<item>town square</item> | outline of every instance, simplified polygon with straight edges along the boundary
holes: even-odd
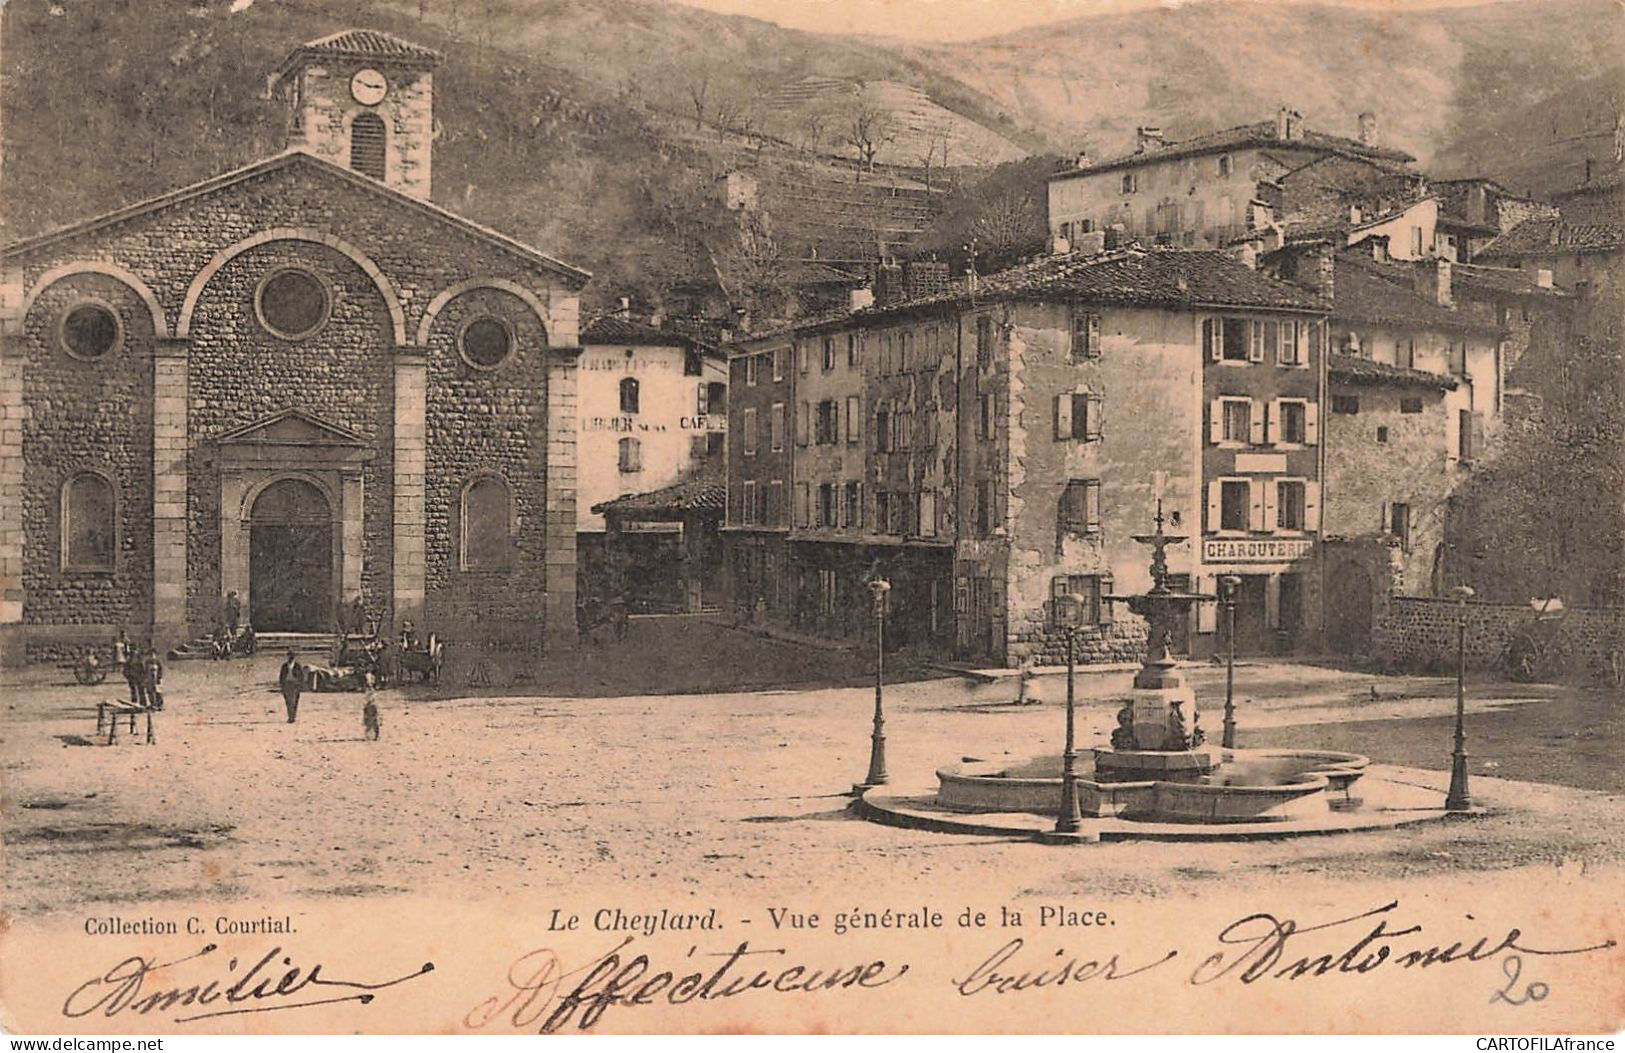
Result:
[[[5,205],[0,210],[0,737],[5,1027],[469,1034],[481,1031],[1505,1031],[1617,1029],[1625,855],[1625,361],[1621,349],[1625,123],[1617,81],[1625,27],[1606,0],[1421,5],[1257,3],[1002,5],[999,0],[899,0],[885,24],[860,3],[828,0],[829,25],[798,0],[152,0],[17,0],[2,6]]]

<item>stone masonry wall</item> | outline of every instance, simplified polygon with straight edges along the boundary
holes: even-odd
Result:
[[[1376,615],[1373,627],[1373,649],[1376,656],[1398,664],[1453,668],[1457,651],[1459,606],[1455,601],[1445,598],[1392,596]],[[1555,629],[1558,645],[1567,649],[1571,666],[1577,675],[1586,675],[1609,650],[1625,647],[1625,608],[1568,608]],[[1466,649],[1468,664],[1476,668],[1498,668],[1513,637],[1534,623],[1534,611],[1529,605],[1469,603],[1466,608],[1467,622]]]
[[[36,246],[24,246],[14,259],[16,287],[37,294],[22,327],[29,349],[22,364],[29,412],[25,462],[27,571],[24,620],[36,624],[151,619],[152,314],[124,282],[89,274],[57,279],[50,272],[85,261],[130,274],[151,293],[163,325],[189,357],[189,512],[192,535],[188,617],[208,621],[218,600],[218,493],[200,440],[296,403],[372,437],[376,453],[365,480],[365,589],[369,605],[392,601],[392,554],[381,544],[391,525],[392,354],[397,345],[412,345],[436,296],[472,279],[512,283],[538,304],[552,347],[572,347],[578,340],[577,294],[571,280],[543,264],[301,155],[292,155],[228,185]],[[131,479],[121,496],[121,564],[113,579],[67,585],[52,571],[54,492],[75,450],[108,457]],[[297,258],[333,284],[333,315],[326,327],[307,340],[288,343],[270,338],[253,318],[252,290],[268,264]],[[67,378],[84,365],[47,349],[62,302],[82,287],[117,307],[126,327],[121,370],[92,387]],[[217,258],[247,239],[273,237],[224,261]],[[527,304],[530,356],[543,339]],[[431,326],[436,340],[456,331],[452,316]],[[543,481],[544,451],[538,446],[533,484]],[[470,388],[456,397],[480,399]]]
[[[139,625],[150,619],[152,599],[152,384],[155,335],[150,312],[135,293],[119,281],[98,274],[78,274],[53,284],[38,297],[25,320],[22,340],[24,404],[31,409],[23,426],[23,456],[26,465],[23,500],[25,624]],[[63,570],[61,562],[61,490],[68,477],[82,470],[100,471],[115,485],[118,517],[116,566],[112,573]],[[58,324],[65,313],[85,298],[99,301],[115,309],[123,329],[122,345],[97,361],[83,361],[67,355],[58,342]]]
[[[547,354],[547,334],[524,303],[508,292],[476,288],[450,301],[436,317],[428,344],[426,583],[429,616],[465,617],[475,606],[486,619],[533,624],[542,620],[546,539]],[[512,562],[506,571],[469,571],[459,568],[460,503],[464,487],[481,472],[501,476],[508,488],[515,531]],[[517,348],[501,366],[488,370],[471,367],[459,354],[456,338],[466,323],[485,316],[497,317],[512,326]]]
[[[207,628],[217,616],[221,597],[220,541],[220,476],[214,465],[214,437],[295,405],[370,438],[374,458],[363,471],[363,592],[369,609],[389,604],[392,524],[392,339],[388,311],[373,283],[354,262],[327,246],[281,240],[242,253],[214,275],[197,304],[189,352],[188,563],[188,618],[193,626]],[[306,338],[289,342],[271,335],[258,323],[254,304],[255,289],[264,276],[286,265],[297,265],[315,274],[330,289],[331,314],[320,330]]]

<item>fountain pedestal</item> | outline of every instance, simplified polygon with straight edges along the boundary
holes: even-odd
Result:
[[[1120,711],[1110,750],[1095,750],[1095,771],[1102,782],[1161,781],[1196,782],[1210,773],[1218,762],[1214,751],[1199,749],[1205,737],[1196,720],[1196,698],[1171,655],[1170,641],[1173,628],[1186,618],[1192,605],[1210,597],[1169,588],[1166,547],[1188,539],[1164,534],[1160,501],[1153,534],[1134,537],[1152,547],[1152,588],[1146,594],[1108,597],[1128,604],[1133,612],[1147,619],[1147,656],[1133,683],[1133,694]]]

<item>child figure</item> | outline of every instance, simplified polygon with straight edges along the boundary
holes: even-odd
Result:
[[[1034,705],[1039,704],[1041,700],[1035,690],[1037,675],[1035,657],[1030,657],[1020,666],[1018,696],[1016,700],[1016,705]]]
[[[363,711],[364,737],[368,740],[378,740],[381,732],[381,721],[376,698],[376,682],[373,674],[369,672],[364,675],[364,685],[365,699]]]

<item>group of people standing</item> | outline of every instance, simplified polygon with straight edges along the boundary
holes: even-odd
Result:
[[[133,645],[122,628],[113,644],[113,665],[123,671],[129,690],[129,700],[131,704],[155,710],[163,709],[163,697],[161,691],[163,667],[156,648],[151,646],[141,647]]]

